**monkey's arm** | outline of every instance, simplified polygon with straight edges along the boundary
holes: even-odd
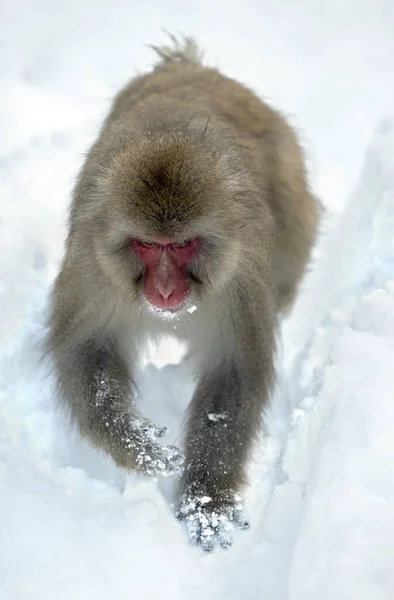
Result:
[[[247,527],[242,515],[242,508],[239,490],[245,483],[245,469],[252,445],[260,428],[263,408],[267,404],[274,373],[274,335],[275,319],[272,305],[265,296],[265,302],[260,299],[258,308],[248,305],[248,298],[253,297],[252,293],[243,299],[241,293],[237,305],[232,307],[232,323],[227,325],[233,339],[223,344],[221,362],[211,367],[207,367],[201,378],[191,405],[186,448],[186,464],[183,479],[183,496],[178,516],[186,520],[192,541],[201,544],[205,550],[211,550],[217,542],[224,546],[231,544],[231,530],[236,526],[242,528]]]
[[[142,419],[132,404],[133,387],[129,377],[127,367],[113,341],[97,336],[73,344],[67,338],[53,349],[57,371],[61,399],[65,403],[81,432],[93,444],[110,455],[118,466],[150,475],[176,473],[180,472],[182,458],[178,449],[172,446],[164,447],[156,443],[155,439],[165,434],[165,428],[157,428]]]

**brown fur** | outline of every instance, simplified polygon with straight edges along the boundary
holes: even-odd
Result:
[[[65,260],[55,286],[49,346],[57,368],[61,396],[81,430],[95,445],[109,453],[120,466],[149,473],[177,469],[167,451],[141,432],[140,418],[129,400],[133,395],[132,369],[126,357],[126,348],[137,354],[141,336],[166,328],[164,323],[141,306],[141,283],[143,272],[140,261],[128,249],[129,238],[147,239],[164,235],[177,240],[198,237],[203,241],[201,250],[190,266],[196,314],[183,313],[179,327],[180,335],[190,342],[200,380],[191,406],[185,447],[186,467],[182,482],[183,506],[188,518],[187,502],[207,493],[211,498],[210,510],[227,510],[233,494],[245,483],[245,463],[273,382],[274,336],[278,312],[290,309],[317,233],[321,207],[308,188],[302,152],[294,133],[283,117],[242,85],[199,63],[198,48],[187,38],[184,45],[157,49],[162,59],[152,73],[135,78],[118,94],[98,139],[90,151],[75,189]],[[216,422],[207,420],[210,413],[227,415]]]

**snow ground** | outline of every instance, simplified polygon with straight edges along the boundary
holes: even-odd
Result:
[[[0,26],[0,209],[0,599],[10,600],[141,598],[255,600],[391,600],[394,595],[394,398],[391,374],[394,349],[394,12],[393,2],[267,2],[160,2],[48,0],[9,0],[3,2]],[[207,50],[207,59],[245,82],[292,116],[292,121],[302,128],[314,186],[328,207],[343,213],[332,233],[325,240],[291,318],[284,323],[280,378],[261,450],[252,466],[248,506],[253,527],[238,536],[231,551],[204,556],[187,544],[185,533],[171,514],[171,483],[127,477],[70,433],[54,409],[50,379],[38,357],[45,319],[47,295],[61,256],[65,213],[74,176],[115,91],[136,69],[143,70],[152,63],[152,54],[144,45],[162,40],[161,27],[194,33]],[[164,355],[176,364],[180,348],[167,344],[141,377],[146,413],[170,427],[175,440],[183,406],[192,392],[186,369],[171,364],[159,369]]]

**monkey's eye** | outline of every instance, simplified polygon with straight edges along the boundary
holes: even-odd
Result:
[[[155,248],[159,245],[155,242],[148,242],[137,240],[133,240],[133,245],[138,248],[147,248],[147,249],[151,248]]]
[[[159,245],[155,242],[141,242],[141,245],[147,248],[154,248],[158,246]]]
[[[141,241],[136,239],[132,239],[129,243],[136,254],[142,257],[151,256],[157,253],[159,247],[157,243],[153,242],[149,242]]]
[[[188,240],[184,240],[184,241],[171,244],[172,247],[177,248],[184,248],[190,244],[190,241]]]

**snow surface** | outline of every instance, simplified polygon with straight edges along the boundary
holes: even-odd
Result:
[[[394,398],[393,385],[394,319],[394,6],[391,0],[322,2],[306,0],[210,2],[98,0],[7,0],[1,5],[0,40],[0,338],[0,600],[99,600],[135,598],[257,600],[392,600],[394,595]],[[55,410],[50,374],[39,360],[49,287],[57,271],[63,245],[66,209],[75,175],[116,90],[137,70],[149,68],[154,57],[144,44],[163,41],[161,27],[195,34],[207,51],[207,60],[248,84],[291,116],[292,122],[302,128],[314,187],[330,209],[343,214],[317,250],[315,264],[291,317],[283,325],[283,352],[278,358],[280,377],[261,446],[252,465],[247,500],[251,529],[238,535],[232,549],[207,556],[188,545],[185,531],[173,517],[171,480],[154,481],[124,474],[78,438]],[[177,366],[183,350],[170,339],[147,362],[140,382],[146,415],[171,428],[165,443],[179,442],[179,425],[193,388],[185,366]]]

